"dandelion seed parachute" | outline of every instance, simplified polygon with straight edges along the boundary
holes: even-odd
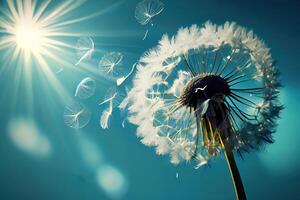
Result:
[[[135,11],[135,17],[138,22],[142,25],[145,25],[149,23],[153,17],[159,14],[163,11],[164,7],[164,5],[161,1],[157,0],[144,0],[137,4]]]
[[[91,117],[91,113],[85,106],[80,103],[76,102],[74,102],[71,104],[66,106],[64,110],[64,121],[67,126],[77,129],[85,127],[89,122]]]
[[[201,27],[194,25],[189,28],[181,28],[173,38],[165,34],[159,42],[158,46],[148,51],[141,57],[140,62],[137,66],[137,73],[127,97],[120,106],[121,109],[127,109],[129,114],[128,121],[137,126],[136,134],[145,145],[156,147],[157,155],[170,154],[172,164],[178,164],[182,161],[196,160],[197,164],[196,168],[206,164],[211,158],[218,157],[222,151],[227,158],[236,186],[237,194],[240,199],[246,198],[232,152],[240,153],[254,149],[259,150],[264,144],[273,142],[272,135],[276,127],[276,120],[279,116],[282,107],[278,99],[280,83],[278,79],[279,73],[275,66],[269,50],[259,38],[250,31],[233,23],[228,22],[220,26],[207,22]]]
[[[110,118],[112,114],[113,109],[112,104],[113,106],[112,100],[109,100],[109,104],[108,108],[103,111],[100,118],[100,126],[104,129],[108,129],[110,124]]]
[[[81,99],[85,99],[89,98],[94,95],[96,88],[96,81],[93,79],[89,77],[87,77],[80,81],[80,82],[77,86],[75,94],[75,96],[81,98]]]
[[[75,66],[79,65],[83,60],[89,60],[91,57],[95,49],[95,47],[93,39],[91,37],[85,36],[87,37],[80,37],[78,41],[77,40],[76,49],[78,57],[78,61],[76,62]]]
[[[59,69],[54,73],[59,74],[65,70],[62,68]]]
[[[146,31],[143,38],[141,39],[144,40],[147,38],[149,30],[146,30]]]
[[[153,22],[152,18],[160,14],[164,9],[164,5],[161,1],[157,0],[144,0],[137,4],[135,11],[135,17],[138,23],[142,25],[146,25],[150,23],[152,27],[154,25]],[[143,40],[145,40],[147,38],[149,31],[149,29],[147,29],[142,39]]]
[[[123,84],[126,79],[128,79],[131,74],[133,73],[137,63],[134,63],[132,67],[130,72],[125,76],[123,76],[119,77],[116,81],[117,86],[119,86]]]
[[[106,129],[108,129],[109,128],[112,115],[113,111],[114,108],[120,105],[120,104],[123,100],[125,97],[124,93],[116,88],[115,87],[111,87],[107,92],[103,101],[99,103],[100,106],[105,104],[108,105],[107,107],[102,113],[100,117],[99,123],[101,128]]]
[[[123,54],[119,52],[109,52],[104,55],[99,62],[98,67],[98,68],[100,72],[105,74],[111,78],[117,78],[119,77],[121,73],[120,70],[121,70],[120,66],[122,62],[123,58]]]

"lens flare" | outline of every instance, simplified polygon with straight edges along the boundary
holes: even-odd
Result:
[[[43,44],[43,39],[44,41],[43,35],[43,31],[35,24],[31,21],[27,21],[23,22],[19,23],[21,24],[17,24],[15,32],[15,43],[17,44],[18,48],[22,49],[24,51],[28,51],[30,52],[35,51],[39,52],[38,51]]]
[[[68,68],[80,71],[80,69],[75,69],[74,65],[76,61],[74,55],[76,51],[76,47],[72,39],[76,39],[85,36],[85,34],[75,30],[79,27],[73,25],[103,14],[108,8],[82,16],[74,12],[80,7],[82,8],[86,2],[85,0],[77,0],[55,1],[47,0],[43,1],[29,0],[6,0],[0,8],[0,45],[1,59],[0,76],[7,76],[13,73],[13,88],[9,88],[14,92],[12,99],[18,99],[20,86],[26,93],[22,103],[30,113],[33,109],[33,98],[34,92],[33,77],[38,73],[39,82],[38,86],[51,86],[63,101],[70,100],[72,97],[58,79],[57,74]]]
[[[62,50],[63,47],[71,47],[57,38],[60,36],[71,36],[75,34],[73,33],[62,32],[63,26],[58,23],[62,21],[62,17],[77,7],[79,5],[70,5],[73,1],[67,1],[53,9],[51,12],[45,12],[51,1],[45,1],[38,6],[36,1],[23,1],[7,1],[7,7],[1,8],[2,15],[0,19],[0,30],[4,33],[1,39],[1,45],[0,50],[7,49],[9,53],[7,57],[13,61],[21,57],[27,66],[33,58],[36,60],[40,66],[49,67],[45,59],[47,57],[56,56],[52,50],[55,49]]]

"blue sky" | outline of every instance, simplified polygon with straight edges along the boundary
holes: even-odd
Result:
[[[91,36],[94,40],[97,51],[93,54],[92,59],[84,64],[81,69],[66,67],[62,73],[54,76],[68,94],[73,95],[79,81],[88,75],[96,79],[97,87],[95,95],[83,102],[92,112],[90,123],[84,128],[78,131],[67,127],[63,120],[63,110],[69,99],[50,81],[45,81],[45,74],[38,63],[33,63],[30,72],[22,68],[22,63],[6,62],[5,49],[0,51],[0,82],[1,86],[0,101],[0,153],[1,157],[0,172],[0,199],[130,199],[228,199],[234,199],[234,193],[226,163],[224,158],[217,160],[210,166],[195,170],[191,164],[183,164],[176,167],[170,164],[168,156],[157,156],[154,149],[144,146],[135,135],[135,126],[128,124],[125,129],[121,127],[122,115],[118,110],[113,111],[112,127],[108,130],[100,129],[98,121],[103,108],[98,106],[99,101],[104,98],[106,90],[111,86],[112,82],[96,73],[97,64],[104,52],[115,51],[124,52],[124,62],[128,71],[131,67],[147,49],[154,47],[165,32],[172,36],[179,28],[196,24],[200,25],[209,20],[219,25],[227,21],[233,21],[254,31],[271,48],[271,52],[282,74],[281,79],[284,86],[280,98],[285,106],[275,137],[276,142],[260,152],[253,152],[244,156],[244,160],[237,159],[238,164],[249,199],[294,199],[298,193],[300,174],[300,161],[298,153],[298,127],[300,71],[298,59],[300,39],[299,30],[300,15],[298,9],[300,5],[298,1],[260,1],[216,0],[206,1],[192,0],[180,1],[164,0],[165,10],[154,19],[154,26],[150,27],[147,40],[141,40],[147,28],[138,24],[134,17],[134,9],[139,0],[107,1],[89,0],[68,15],[70,19],[102,11],[98,16],[65,27],[65,31]],[[29,130],[37,143],[41,145],[29,150],[13,142],[9,134],[10,126],[19,125],[19,130]],[[65,59],[72,66],[76,60],[76,52],[72,49],[68,49],[68,56],[56,52],[61,59]],[[78,36],[58,38],[71,45],[75,46]],[[55,61],[48,59],[50,71],[54,72],[60,68]],[[63,2],[53,0],[49,6],[48,11]],[[2,0],[0,6],[6,7],[6,2]],[[109,177],[99,178],[103,172]],[[31,86],[26,85],[30,76]],[[115,180],[116,182],[104,181],[102,180]],[[17,71],[21,74],[17,78]],[[26,136],[20,142],[26,140]],[[36,154],[36,148],[40,153]]]

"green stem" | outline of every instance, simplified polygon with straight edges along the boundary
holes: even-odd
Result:
[[[242,181],[238,168],[236,164],[232,150],[230,148],[226,147],[228,145],[225,145],[225,154],[228,166],[231,173],[232,180],[235,188],[236,196],[237,200],[245,200],[247,199],[246,196]]]

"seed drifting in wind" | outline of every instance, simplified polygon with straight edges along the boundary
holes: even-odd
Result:
[[[146,31],[143,38],[141,39],[144,40],[147,38],[149,30],[146,30]]]
[[[86,36],[84,37],[80,37],[76,45],[76,49],[79,60],[76,62],[75,66],[79,65],[83,60],[89,60],[92,56],[93,53],[95,49],[95,47],[93,39],[90,37]]]
[[[100,106],[107,104],[108,105],[107,107],[102,113],[100,117],[100,124],[101,128],[106,129],[108,129],[110,124],[111,116],[112,118],[112,113],[114,108],[120,105],[120,104],[124,98],[124,94],[121,91],[114,87],[111,87],[107,92],[103,101],[99,103],[99,107]]]
[[[81,99],[85,99],[89,98],[94,95],[96,88],[96,81],[93,79],[89,77],[87,77],[80,81],[80,82],[77,86],[75,94],[75,96],[81,98]]]
[[[137,4],[135,11],[135,17],[138,23],[142,25],[146,25],[150,23],[151,25],[152,26],[153,26],[153,22],[152,18],[160,14],[164,9],[164,5],[161,1],[157,0],[144,0]],[[149,30],[147,29],[142,40],[145,40],[148,34]]]
[[[67,126],[77,129],[85,127],[89,122],[91,117],[91,113],[85,106],[80,103],[76,102],[74,102],[71,104],[66,106],[64,110],[64,121]]]
[[[119,86],[133,73],[137,63],[134,63],[131,70],[126,76],[122,76],[116,80],[116,84]]]
[[[164,35],[156,48],[150,49],[141,57],[136,75],[133,81],[133,85],[127,96],[119,107],[128,110],[128,121],[137,126],[136,135],[140,137],[143,144],[156,147],[156,151],[158,155],[170,154],[172,164],[178,164],[183,161],[196,160],[196,169],[206,164],[213,158],[219,157],[221,153],[225,155],[232,177],[238,199],[247,199],[238,169],[235,162],[234,151],[240,155],[253,149],[258,150],[267,143],[273,143],[272,135],[276,129],[276,122],[282,109],[278,96],[281,85],[278,79],[279,73],[271,56],[270,51],[260,39],[250,31],[233,23],[228,22],[220,26],[207,22],[201,27],[194,25],[189,28],[180,28],[175,36],[171,37]]]
[[[112,114],[113,108],[113,101],[111,98],[108,102],[109,105],[108,108],[103,111],[100,118],[100,126],[104,129],[108,129],[110,124],[110,118]]]
[[[137,4],[135,11],[135,17],[139,24],[140,23],[142,25],[147,25],[148,23],[152,23],[152,18],[159,14],[163,11],[164,7],[164,5],[161,1],[157,0],[144,0]]]
[[[120,70],[121,70],[120,66],[123,59],[123,54],[119,52],[109,52],[104,55],[99,62],[98,67],[100,73],[103,73],[111,78],[115,78],[119,76],[120,74]]]
[[[62,72],[63,72],[64,69],[62,68],[60,68],[54,73],[59,74]]]

